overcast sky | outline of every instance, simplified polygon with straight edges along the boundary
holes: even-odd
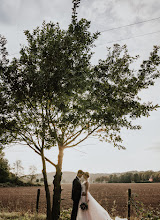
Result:
[[[102,31],[101,35],[96,42],[95,54],[92,60],[93,65],[97,63],[98,59],[104,59],[107,53],[106,47],[110,47],[116,42],[121,45],[126,44],[131,55],[140,54],[140,59],[134,67],[135,69],[140,61],[147,58],[154,45],[160,45],[160,0],[82,0],[78,13],[79,18],[83,17],[91,21],[91,31]],[[91,172],[120,172],[134,170],[160,170],[160,110],[152,112],[150,118],[142,118],[136,121],[143,127],[138,131],[133,131],[123,130],[122,135],[126,149],[125,151],[116,149],[110,144],[103,142],[99,142],[98,139],[90,138],[74,149],[67,149],[64,156],[63,171],[76,171],[80,169]],[[66,29],[70,22],[71,16],[72,0],[0,0],[0,33],[6,37],[8,41],[7,46],[10,58],[17,57],[21,45],[27,44],[22,30],[31,30],[36,27],[41,25],[44,20],[48,22],[51,21],[60,23],[61,28]],[[30,165],[35,165],[37,168],[37,172],[41,172],[42,167],[40,157],[37,155],[26,146],[10,146],[4,151],[11,167],[16,160],[22,160],[22,164],[25,169],[26,174]],[[145,91],[140,94],[144,101],[151,101],[160,105],[160,80],[157,80],[155,86]],[[57,159],[57,151],[54,149],[46,152],[46,155],[55,163]],[[108,31],[107,30],[135,23],[139,24],[129,26]],[[54,167],[48,165],[48,172],[55,171]],[[140,24],[141,21],[147,21]]]

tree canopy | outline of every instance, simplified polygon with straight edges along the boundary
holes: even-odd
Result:
[[[0,149],[0,183],[4,183],[8,181],[9,181],[10,177],[10,169],[8,163],[8,161],[4,158],[4,154]]]
[[[88,30],[91,23],[82,18],[76,25],[71,24],[67,31],[61,30],[58,24],[48,23],[43,23],[42,28],[36,28],[31,35],[30,31],[25,31],[25,33],[29,44],[21,49],[19,59],[14,58],[10,64],[1,75],[1,82],[3,82],[3,92],[1,92],[2,107],[1,110],[3,115],[2,119],[1,128],[5,124],[10,126],[3,135],[4,140],[12,137],[12,141],[24,141],[31,147],[35,147],[38,151],[41,147],[40,140],[44,139],[43,145],[48,148],[61,144],[66,148],[75,146],[90,135],[94,133],[107,141],[112,141],[115,146],[122,147],[118,142],[122,141],[118,133],[123,126],[132,129],[138,129],[141,127],[132,125],[131,120],[143,116],[148,116],[149,112],[159,107],[149,102],[143,104],[138,96],[139,91],[147,88],[151,85],[154,85],[154,81],[159,75],[157,67],[160,63],[158,53],[159,47],[155,46],[152,51],[148,60],[144,60],[137,72],[129,66],[139,57],[131,57],[128,52],[126,46],[114,45],[113,50],[108,49],[108,54],[106,60],[99,60],[98,65],[92,66],[90,62],[92,54],[90,51],[94,41],[98,37],[98,33],[92,35]],[[83,138],[75,143],[80,134],[83,134]],[[7,104],[7,109],[3,107]]]

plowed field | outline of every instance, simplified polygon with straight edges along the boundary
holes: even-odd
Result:
[[[133,194],[137,195],[136,199],[142,202],[147,207],[151,206],[155,209],[159,207],[160,208],[160,183],[144,184],[137,184],[133,183],[129,184],[121,184],[115,183],[117,184],[91,184],[90,188],[90,192],[95,199],[110,213],[111,213],[115,216],[118,215],[122,217],[126,217],[127,213],[127,204],[128,188],[131,188]],[[35,212],[36,206],[36,201],[37,189],[40,188],[41,190],[39,206],[39,212],[45,213],[46,209],[45,202],[45,194],[44,187],[17,187],[13,188],[9,187],[10,188],[0,188],[0,208],[9,211],[22,211]],[[67,209],[72,207],[71,192],[71,184],[63,184],[62,187],[63,188],[62,195],[62,208]],[[52,192],[52,187],[50,187],[50,191]]]

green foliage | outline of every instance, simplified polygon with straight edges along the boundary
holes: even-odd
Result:
[[[5,37],[0,34],[0,71],[3,71],[5,66],[8,64],[9,60],[7,58],[8,53],[6,48],[6,44],[7,42],[5,38]]]
[[[29,144],[33,144],[33,140],[26,132],[36,137],[38,141],[45,139],[45,147],[48,148],[62,142],[62,133],[65,129],[69,134],[82,124],[84,124],[82,120],[85,113],[82,114],[82,96],[85,92],[88,85],[87,75],[89,71],[91,53],[89,52],[93,43],[94,39],[96,39],[98,34],[91,35],[87,30],[91,23],[83,19],[75,25],[71,24],[67,31],[62,31],[58,24],[49,23],[47,24],[44,22],[41,29],[39,28],[35,29],[32,34],[25,30],[25,32],[28,42],[28,46],[21,49],[20,53],[21,55],[19,60],[14,59],[6,71],[1,77],[6,86],[5,91],[9,96],[8,101],[14,100],[15,106],[12,105],[12,122],[10,118],[4,117],[4,124],[2,121],[2,126],[5,126],[6,131],[11,133],[4,133],[4,145],[6,139],[12,137],[14,140],[25,141]],[[57,129],[60,134],[58,135]]]
[[[44,178],[42,178],[41,177],[40,182],[43,182],[44,180]]]
[[[36,215],[38,214],[23,213],[13,212],[11,213],[7,212],[4,212],[0,213],[0,219],[6,220],[10,219],[11,220],[45,220],[46,218],[46,216],[42,214]]]
[[[61,211],[60,220],[70,220],[71,216],[71,209],[67,209],[69,210],[63,210]]]
[[[10,170],[8,162],[4,157],[4,154],[1,150],[0,152],[0,183],[4,183],[9,181],[10,177]]]
[[[4,138],[2,142],[1,136],[2,137],[4,133],[5,135],[7,131],[6,131],[5,127],[7,128],[11,122],[8,121],[8,125],[6,124],[6,120],[4,116],[4,115],[8,115],[8,117],[11,117],[11,101],[9,105],[8,98],[9,96],[5,93],[6,91],[4,86],[4,82],[2,79],[3,74],[4,75],[8,68],[7,66],[9,61],[7,58],[8,53],[6,49],[6,43],[7,43],[6,39],[2,36],[0,34],[0,150],[3,149],[3,144],[1,143],[6,143],[6,139]],[[9,137],[8,140],[10,139]]]
[[[150,207],[152,206],[146,207],[145,208],[144,204],[136,199],[137,196],[134,194],[133,193],[131,200],[131,204],[133,208],[134,213],[137,217],[138,219],[145,220],[149,219],[154,220],[159,220],[160,218],[160,212],[159,210],[160,206],[156,208]]]
[[[97,178],[96,177],[95,182],[101,183],[106,182],[108,182],[110,177],[108,176],[102,176]]]
[[[13,174],[10,170],[10,167],[8,163],[8,160],[4,158],[5,154],[4,154],[1,149],[0,152],[0,186],[4,186],[2,187],[9,186],[30,186],[34,184],[29,183],[25,183],[19,179],[18,175]]]
[[[7,220],[7,219],[18,220],[18,219],[23,220],[41,220],[46,219],[46,215],[42,214],[38,214],[38,215],[36,214],[15,212],[10,213],[8,212],[1,212],[0,215],[0,219]],[[61,213],[60,220],[70,220],[71,213],[71,209],[67,210],[63,210]]]

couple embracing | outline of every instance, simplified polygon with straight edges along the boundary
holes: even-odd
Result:
[[[111,220],[111,218],[106,210],[93,198],[89,192],[89,183],[88,178],[89,180],[89,174],[88,172],[84,172],[81,170],[79,170],[76,177],[73,181],[72,189],[72,193],[73,207],[71,216],[71,220]],[[81,183],[81,179],[82,175],[84,179],[84,181],[85,182]]]

